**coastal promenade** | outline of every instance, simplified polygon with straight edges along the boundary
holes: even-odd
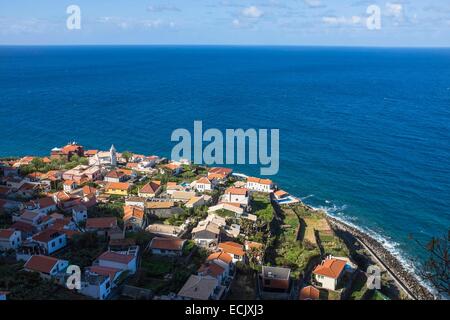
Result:
[[[333,228],[338,229],[341,231],[349,233],[352,236],[362,245],[378,264],[384,268],[400,288],[408,295],[410,299],[417,300],[434,300],[435,298],[432,293],[423,286],[415,276],[406,270],[396,257],[395,257],[376,240],[353,227],[346,224],[332,217],[328,216],[328,220]]]

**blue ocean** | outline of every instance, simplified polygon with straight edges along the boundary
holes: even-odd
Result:
[[[297,47],[177,47],[167,46],[87,47],[0,47],[0,156],[21,155],[47,155],[51,148],[75,140],[88,148],[108,149],[113,143],[118,150],[131,150],[138,153],[169,156],[174,143],[170,141],[171,132],[179,127],[192,130],[194,120],[202,120],[204,128],[276,128],[280,130],[280,171],[273,179],[284,189],[313,206],[322,208],[334,215],[370,232],[407,263],[416,268],[425,256],[409,237],[410,233],[420,240],[445,234],[450,222],[450,49],[417,49]],[[236,171],[257,175],[260,166],[235,166]]]

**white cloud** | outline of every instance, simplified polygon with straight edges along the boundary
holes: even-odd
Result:
[[[261,18],[259,17],[263,16],[264,12],[255,6],[249,6],[251,7],[244,8],[242,11],[242,15],[243,15],[250,18]]]
[[[389,3],[386,3],[387,14],[385,15],[390,16],[396,18],[401,18],[403,13],[403,6],[401,5],[403,4],[387,2]]]
[[[355,25],[362,24],[364,21],[362,17],[358,16],[346,17],[342,16],[340,17],[328,16],[322,18],[322,21],[327,24],[332,25]]]
[[[240,20],[238,19],[234,19],[232,22],[233,26],[235,27],[239,27],[240,25]]]
[[[321,0],[304,0],[304,2],[307,6],[311,8],[315,8],[324,7],[324,6],[321,2]]]

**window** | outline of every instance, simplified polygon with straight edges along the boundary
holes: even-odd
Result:
[[[51,247],[54,248],[55,246],[55,242],[51,242]]]
[[[62,243],[62,239],[60,237],[59,242],[61,245]]]

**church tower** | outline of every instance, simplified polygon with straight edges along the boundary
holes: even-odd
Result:
[[[113,144],[110,149],[110,154],[111,164],[112,166],[116,166],[117,164],[117,159],[116,150]]]

